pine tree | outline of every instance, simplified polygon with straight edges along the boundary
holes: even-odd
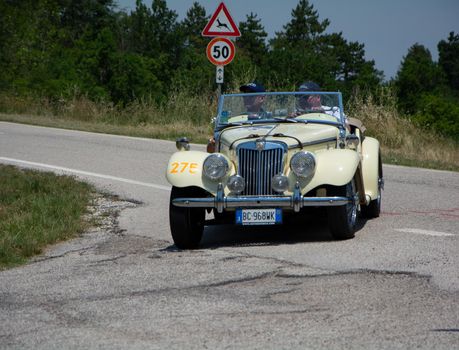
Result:
[[[205,49],[207,44],[207,40],[203,38],[201,34],[209,19],[209,16],[206,15],[206,11],[204,7],[199,4],[198,2],[194,2],[191,8],[187,12],[185,17],[181,24],[183,32],[186,38],[185,43],[186,47],[191,47],[200,50],[202,54]]]
[[[323,34],[330,23],[328,19],[320,21],[317,11],[316,11],[311,3],[310,5],[308,0],[300,0],[296,8],[292,10],[291,15],[292,18],[290,22],[283,26],[284,31],[280,32],[276,32],[276,37],[272,42],[273,46],[279,45],[283,46],[288,45],[298,45],[302,46],[304,45],[308,46],[316,42],[319,37]]]
[[[442,40],[438,43],[439,59],[439,64],[443,70],[446,75],[449,87],[459,93],[459,34],[455,34],[454,32],[450,32],[447,42]]]
[[[427,93],[431,94],[436,92],[442,86],[443,80],[443,75],[437,64],[433,61],[430,51],[422,45],[418,44],[414,44],[408,51],[407,55],[404,57],[395,79],[395,85],[397,89],[397,93],[401,109],[406,112],[411,114],[416,112],[419,100],[422,94]]]
[[[245,54],[257,65],[261,65],[265,59],[267,52],[266,40],[267,34],[263,27],[261,23],[261,19],[258,19],[256,14],[251,13],[247,16],[246,21],[240,22],[239,27],[241,32],[241,36],[236,41],[238,48],[242,49]]]

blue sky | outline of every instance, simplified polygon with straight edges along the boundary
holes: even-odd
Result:
[[[430,50],[434,60],[438,60],[437,44],[442,39],[446,40],[451,31],[459,34],[459,0],[310,0],[318,14],[321,20],[328,18],[330,22],[327,32],[342,32],[345,39],[365,44],[366,59],[374,59],[377,69],[383,71],[387,80],[395,75],[401,62],[409,47],[416,43],[422,44]],[[273,37],[276,31],[282,30],[283,25],[290,21],[292,9],[298,4],[298,0],[226,0],[225,4],[236,23],[244,21],[250,12],[256,13],[260,19],[269,37]],[[179,20],[183,19],[187,11],[192,5],[195,0],[167,0],[168,7],[176,11],[179,16]],[[206,9],[208,16],[214,12],[221,1],[217,0],[197,0]],[[135,8],[135,0],[118,0],[119,7],[128,11]],[[151,0],[142,0],[147,6],[151,6]]]

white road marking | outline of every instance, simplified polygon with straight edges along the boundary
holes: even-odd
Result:
[[[435,231],[431,231],[419,229],[407,228],[402,228],[400,229],[395,229],[396,231],[406,233],[410,233],[426,235],[440,237],[456,236],[454,234],[442,232]]]
[[[0,157],[0,161],[12,164],[16,164],[34,167],[38,167],[48,169],[74,174],[94,177],[111,180],[142,186],[163,190],[170,191],[171,189],[170,187],[149,183],[143,182],[107,175],[89,172],[63,167],[46,164],[27,161],[15,159],[4,157]]]

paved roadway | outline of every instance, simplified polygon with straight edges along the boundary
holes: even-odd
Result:
[[[60,130],[0,122],[0,162],[62,173],[70,173],[96,184],[99,189],[119,195],[125,200],[116,204],[122,211],[111,227],[90,232],[79,238],[52,247],[42,256],[25,266],[0,272],[0,349],[85,349],[89,348],[130,349],[177,349],[228,348],[277,349],[281,348],[322,349],[451,349],[459,347],[459,173],[384,165],[385,183],[381,218],[362,222],[354,240],[333,242],[324,228],[324,217],[319,214],[288,227],[244,229],[230,226],[205,228],[202,250],[180,251],[173,246],[168,226],[169,186],[164,177],[166,162],[176,146],[172,142]]]

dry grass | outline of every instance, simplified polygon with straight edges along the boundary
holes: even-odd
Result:
[[[0,95],[0,116],[0,120],[54,127],[135,136],[168,139],[173,140],[178,137],[186,135],[194,142],[206,142],[212,131],[211,121],[217,110],[217,96],[192,96],[185,93],[176,92],[164,103],[159,105],[151,101],[137,101],[123,108],[104,102],[96,103],[84,97],[75,97],[67,101],[63,100],[53,102],[45,99],[38,100],[31,98]]]
[[[429,131],[423,130],[416,126],[407,118],[402,117],[398,112],[396,106],[396,99],[391,90],[387,88],[382,88],[377,95],[364,97],[360,94],[355,94],[348,106],[348,115],[361,120],[368,129],[367,134],[376,137],[380,142],[383,156],[385,161],[390,163],[459,171],[459,145],[453,141]]]
[[[194,143],[204,143],[212,133],[211,121],[217,109],[217,99],[215,95],[205,95],[193,96],[183,92],[174,92],[165,103],[159,105],[150,101],[138,101],[124,108],[120,108],[104,102],[96,103],[82,97],[76,97],[67,101],[38,100],[30,98],[22,98],[0,95],[0,120],[106,133],[173,140],[181,136],[187,136]],[[367,134],[380,140],[384,161],[388,163],[459,171],[459,145],[453,141],[417,127],[397,112],[395,96],[390,88],[382,88],[376,95],[366,96],[356,93],[346,107],[347,114],[363,121],[368,130]],[[238,84],[234,84],[229,90],[236,93]],[[241,76],[240,81],[247,81],[248,76]],[[245,75],[255,74],[255,72],[250,72]]]

